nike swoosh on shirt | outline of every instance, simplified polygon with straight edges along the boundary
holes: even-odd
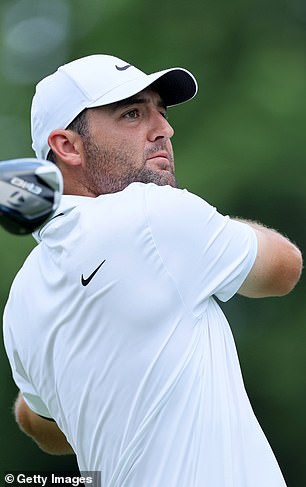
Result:
[[[101,267],[105,262],[107,260],[103,260],[97,268],[86,278],[85,279],[82,273],[81,279],[81,283],[83,286],[87,286],[91,281]]]

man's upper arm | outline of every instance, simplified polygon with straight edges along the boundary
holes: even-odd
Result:
[[[41,449],[48,453],[60,455],[67,454],[73,454],[74,452],[67,440],[65,436],[56,423],[47,419],[43,418],[32,411],[25,402],[21,393],[20,392],[15,403],[15,418],[21,430],[35,441]]]
[[[288,294],[293,288],[299,280],[302,268],[302,258],[301,253],[298,248],[285,237],[273,230],[252,222],[244,222],[251,226],[255,231],[257,237],[258,245],[257,257],[251,270],[238,292],[242,295],[255,298],[273,296],[282,296]]]
[[[222,301],[227,301],[236,293],[246,278],[254,262],[257,252],[257,240],[254,232],[249,226],[221,214],[207,202],[185,190],[178,190],[171,188],[161,188],[149,187],[146,192],[146,198],[147,219],[152,236],[154,244],[167,272],[175,284],[185,305],[189,307],[195,315],[200,315],[206,309],[207,299],[214,295]]]
[[[210,205],[200,198],[185,191],[168,188],[149,187],[146,192],[147,202],[148,220],[155,242],[171,276],[175,279],[182,296],[190,301],[195,313],[201,313],[203,309],[202,305],[208,297],[214,295],[224,302],[238,292],[249,297],[281,296],[290,292],[297,282],[301,272],[302,260],[300,251],[286,238],[277,232],[256,223],[227,217],[220,214]]]

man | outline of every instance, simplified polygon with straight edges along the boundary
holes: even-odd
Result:
[[[285,483],[277,463],[251,408],[244,388],[234,343],[228,324],[213,296],[227,302],[236,292],[249,297],[280,296],[290,292],[299,279],[302,263],[300,251],[285,237],[256,223],[239,221],[220,214],[206,202],[185,190],[177,189],[171,140],[173,130],[166,118],[167,107],[186,101],[196,95],[196,81],[188,71],[176,68],[149,75],[113,56],[93,55],[69,63],[39,83],[32,103],[32,138],[37,157],[52,159],[63,173],[65,194],[58,212],[35,234],[39,244],[30,255],[14,281],[4,315],[5,344],[15,380],[21,391],[16,402],[16,419],[22,430],[50,453],[76,453],[80,471],[102,471],[102,486],[133,487],[284,487]]]

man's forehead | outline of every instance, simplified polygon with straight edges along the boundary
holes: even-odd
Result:
[[[155,105],[166,108],[166,106],[157,90],[152,87],[148,87],[132,96],[106,106],[116,109],[122,107],[128,106],[134,104],[141,104],[148,103],[152,101]]]

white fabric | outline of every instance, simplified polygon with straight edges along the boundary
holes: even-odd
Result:
[[[226,301],[236,293],[253,265],[257,250],[256,235],[249,226],[221,215],[206,202],[184,190],[134,183],[121,192],[96,198],[64,197],[58,213],[39,233],[40,244],[34,249],[15,279],[5,311],[5,344],[16,383],[21,389],[29,406],[38,413],[55,419],[76,452],[80,470],[102,471],[102,487],[284,487],[285,483],[270,447],[256,420],[245,391],[232,335],[227,321],[213,296]],[[81,275],[86,280],[105,259],[104,263],[86,286],[81,285]]]

